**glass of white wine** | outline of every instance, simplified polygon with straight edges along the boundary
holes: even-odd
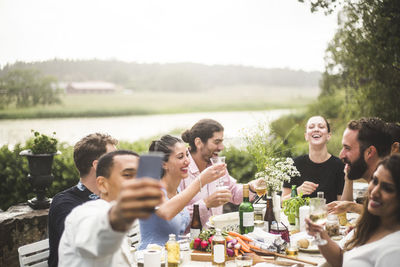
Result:
[[[255,186],[254,190],[255,188],[256,193],[260,198],[264,195],[266,194],[267,190],[267,184],[265,180],[263,179],[258,179],[255,185]]]
[[[324,226],[327,220],[327,218],[326,199],[320,198],[314,198],[310,199],[310,215],[309,217],[312,222],[316,224]],[[320,246],[326,245],[327,241],[324,239],[322,239],[319,233],[317,233],[313,242],[317,245]]]

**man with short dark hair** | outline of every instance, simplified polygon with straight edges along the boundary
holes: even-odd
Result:
[[[139,157],[135,152],[124,150],[118,150],[103,155],[98,162],[96,176],[97,174],[96,184],[100,192],[100,199],[87,202],[75,208],[67,217],[65,221],[65,229],[60,241],[59,252],[59,267],[81,267],[90,266],[103,267],[136,266],[132,258],[126,234],[131,227],[135,219],[146,219],[151,215],[157,205],[161,204],[163,194],[160,183],[157,179],[147,178],[135,179],[137,171]]]
[[[353,180],[364,178],[369,183],[380,160],[390,154],[391,146],[391,137],[387,130],[386,123],[382,120],[378,118],[360,118],[362,119],[350,121],[347,126],[343,134],[342,143],[343,147],[339,156],[345,164],[345,184],[342,195],[341,201],[335,201],[328,204],[328,211],[334,213],[341,213],[347,211],[360,213],[363,207],[353,201]]]
[[[48,221],[49,239],[50,253],[48,263],[50,267],[54,267],[58,266],[58,249],[60,239],[64,230],[64,222],[66,217],[71,211],[75,207],[82,204],[87,201],[97,199],[99,194],[99,192],[96,186],[96,167],[99,157],[107,152],[115,151],[118,141],[107,134],[94,133],[86,136],[76,143],[74,147],[74,163],[79,172],[80,178],[78,184],[55,195],[50,206]]]

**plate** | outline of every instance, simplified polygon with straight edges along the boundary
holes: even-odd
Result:
[[[312,253],[318,253],[320,252],[317,246],[310,246],[307,248],[299,248],[299,251],[303,252]]]

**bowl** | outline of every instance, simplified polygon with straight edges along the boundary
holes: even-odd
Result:
[[[238,232],[239,230],[239,212],[230,212],[232,213],[227,213],[219,215],[213,216],[210,220],[210,224],[215,228],[221,229],[223,231],[234,231]]]

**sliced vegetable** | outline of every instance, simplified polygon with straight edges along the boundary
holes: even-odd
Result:
[[[231,231],[229,232],[228,232],[231,236],[238,237],[242,239],[243,240],[250,242],[254,241],[253,240],[245,236],[235,232]]]
[[[234,250],[229,248],[226,249],[227,254],[229,257],[233,257],[234,255]]]
[[[247,253],[250,253],[251,252],[249,246],[248,248],[248,244],[247,244],[239,237],[237,237],[237,239],[239,243],[240,245],[241,243],[242,248],[240,249]]]
[[[233,242],[229,242],[228,240],[227,244],[227,248],[233,249],[232,248],[235,246],[231,243]]]
[[[234,245],[234,248],[238,250],[241,249],[241,245],[242,244],[238,243]]]

